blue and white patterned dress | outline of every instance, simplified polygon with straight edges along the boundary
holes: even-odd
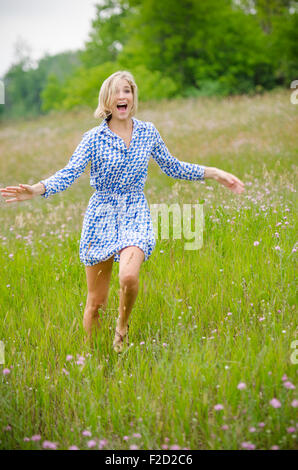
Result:
[[[82,263],[87,266],[91,266],[107,259],[114,255],[114,261],[119,262],[119,251],[124,247],[134,245],[142,249],[145,255],[144,261],[148,260],[154,249],[156,242],[149,207],[143,190],[147,176],[148,165],[151,155],[165,174],[177,179],[192,180],[204,180],[205,166],[180,161],[171,155],[159,133],[152,122],[144,122],[133,117],[133,131],[129,149],[122,138],[111,131],[105,118],[99,126],[93,128],[86,132],[66,166],[47,179],[41,180],[47,190],[42,196],[46,198],[56,193],[66,190],[84,171],[89,161],[91,161],[90,184],[95,190],[89,201],[87,209],[85,213],[81,235],[79,255]]]

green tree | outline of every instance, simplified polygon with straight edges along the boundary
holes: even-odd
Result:
[[[281,15],[275,17],[272,23],[273,37],[273,41],[271,53],[272,60],[274,63],[274,76],[276,83],[288,87],[292,81],[298,78],[298,64],[297,55],[298,33],[298,13],[291,12],[286,8]]]
[[[290,8],[294,8],[294,5],[298,3],[291,0],[238,0],[238,2],[233,2],[237,5],[244,10],[246,14],[251,14],[255,15],[261,26],[263,31],[267,34],[271,34],[274,21],[275,17],[282,15],[285,11],[289,12]]]
[[[130,5],[134,8],[135,14],[125,18],[126,27],[131,33],[128,41],[118,58],[119,63],[124,67],[134,67],[142,64],[151,71],[158,70],[166,77],[171,77],[179,86],[179,91],[188,95],[198,90],[223,94],[239,92],[246,92],[252,89],[258,84],[270,86],[269,81],[273,74],[273,69],[264,46],[264,35],[257,21],[252,15],[248,15],[238,8],[234,8],[231,0],[210,0],[206,2],[202,0],[165,0],[161,2],[157,0],[130,0]]]
[[[65,92],[58,79],[56,75],[52,74],[48,76],[47,82],[44,88],[41,92],[42,107],[42,111],[48,111],[52,109],[60,109],[62,103],[66,96]]]
[[[85,44],[85,49],[80,53],[80,58],[84,66],[88,68],[103,64],[105,62],[112,62],[116,61],[118,54],[123,48],[128,38],[129,32],[124,26],[124,20],[132,13],[127,2],[119,0],[102,0],[101,4],[96,6],[96,16],[92,23],[92,28],[89,35],[89,39]]]
[[[51,109],[48,95],[47,100],[47,104],[44,108],[42,104],[43,96],[43,91],[46,87],[49,80],[49,86],[52,87],[52,95],[54,98],[53,89],[53,81],[56,80],[57,89],[56,94],[60,91],[61,85],[65,80],[67,76],[71,75],[78,66],[79,62],[77,54],[73,52],[67,52],[51,56],[47,55],[38,62],[37,66],[33,67],[32,61],[28,55],[23,55],[19,56],[19,60],[16,64],[12,65],[4,77],[6,96],[6,101],[2,115],[2,119],[8,117],[20,117],[35,116],[46,110]],[[57,77],[54,80],[53,76]]]

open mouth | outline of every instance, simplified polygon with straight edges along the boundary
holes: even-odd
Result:
[[[121,111],[125,111],[127,108],[127,104],[123,104],[121,105],[117,105],[117,109],[119,109]]]

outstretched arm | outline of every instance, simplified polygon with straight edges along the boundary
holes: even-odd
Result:
[[[227,187],[232,191],[239,194],[244,191],[244,183],[234,175],[214,167],[209,167],[192,163],[180,161],[176,157],[172,156],[155,126],[152,123],[153,129],[153,134],[154,144],[151,153],[152,156],[164,173],[176,179],[195,180],[213,179]]]
[[[46,198],[56,193],[66,190],[84,171],[87,165],[91,158],[91,152],[90,137],[89,132],[86,132],[83,137],[80,143],[75,150],[67,165],[63,168],[50,177],[46,179],[40,181],[44,186],[46,191],[41,195]]]
[[[12,197],[12,199],[7,199],[6,202],[19,202],[30,199],[38,195],[41,195],[46,198],[53,194],[66,190],[73,182],[77,178],[82,174],[91,158],[90,139],[88,132],[86,132],[83,137],[80,143],[75,150],[67,165],[50,177],[37,183],[36,185],[19,184],[19,186],[9,186],[0,189],[1,193],[5,198]]]
[[[165,174],[176,179],[193,180],[203,180],[205,172],[206,167],[202,165],[181,161],[179,160],[170,153],[166,145],[160,135],[158,131],[152,123],[153,129],[153,147],[151,151],[151,155],[160,167]]]

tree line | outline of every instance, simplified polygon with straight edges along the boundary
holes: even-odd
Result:
[[[144,101],[168,98],[261,93],[279,86],[289,88],[291,81],[298,78],[297,44],[298,34],[298,2],[286,0],[158,0],[103,0],[96,7],[96,13],[87,42],[82,50],[43,57],[35,67],[30,66],[30,57],[24,57],[10,68],[4,77],[6,104],[0,106],[1,119],[39,115],[54,110],[65,110],[80,106],[96,107],[100,86],[107,76],[116,71],[125,69],[132,72],[139,86],[139,100]]]

